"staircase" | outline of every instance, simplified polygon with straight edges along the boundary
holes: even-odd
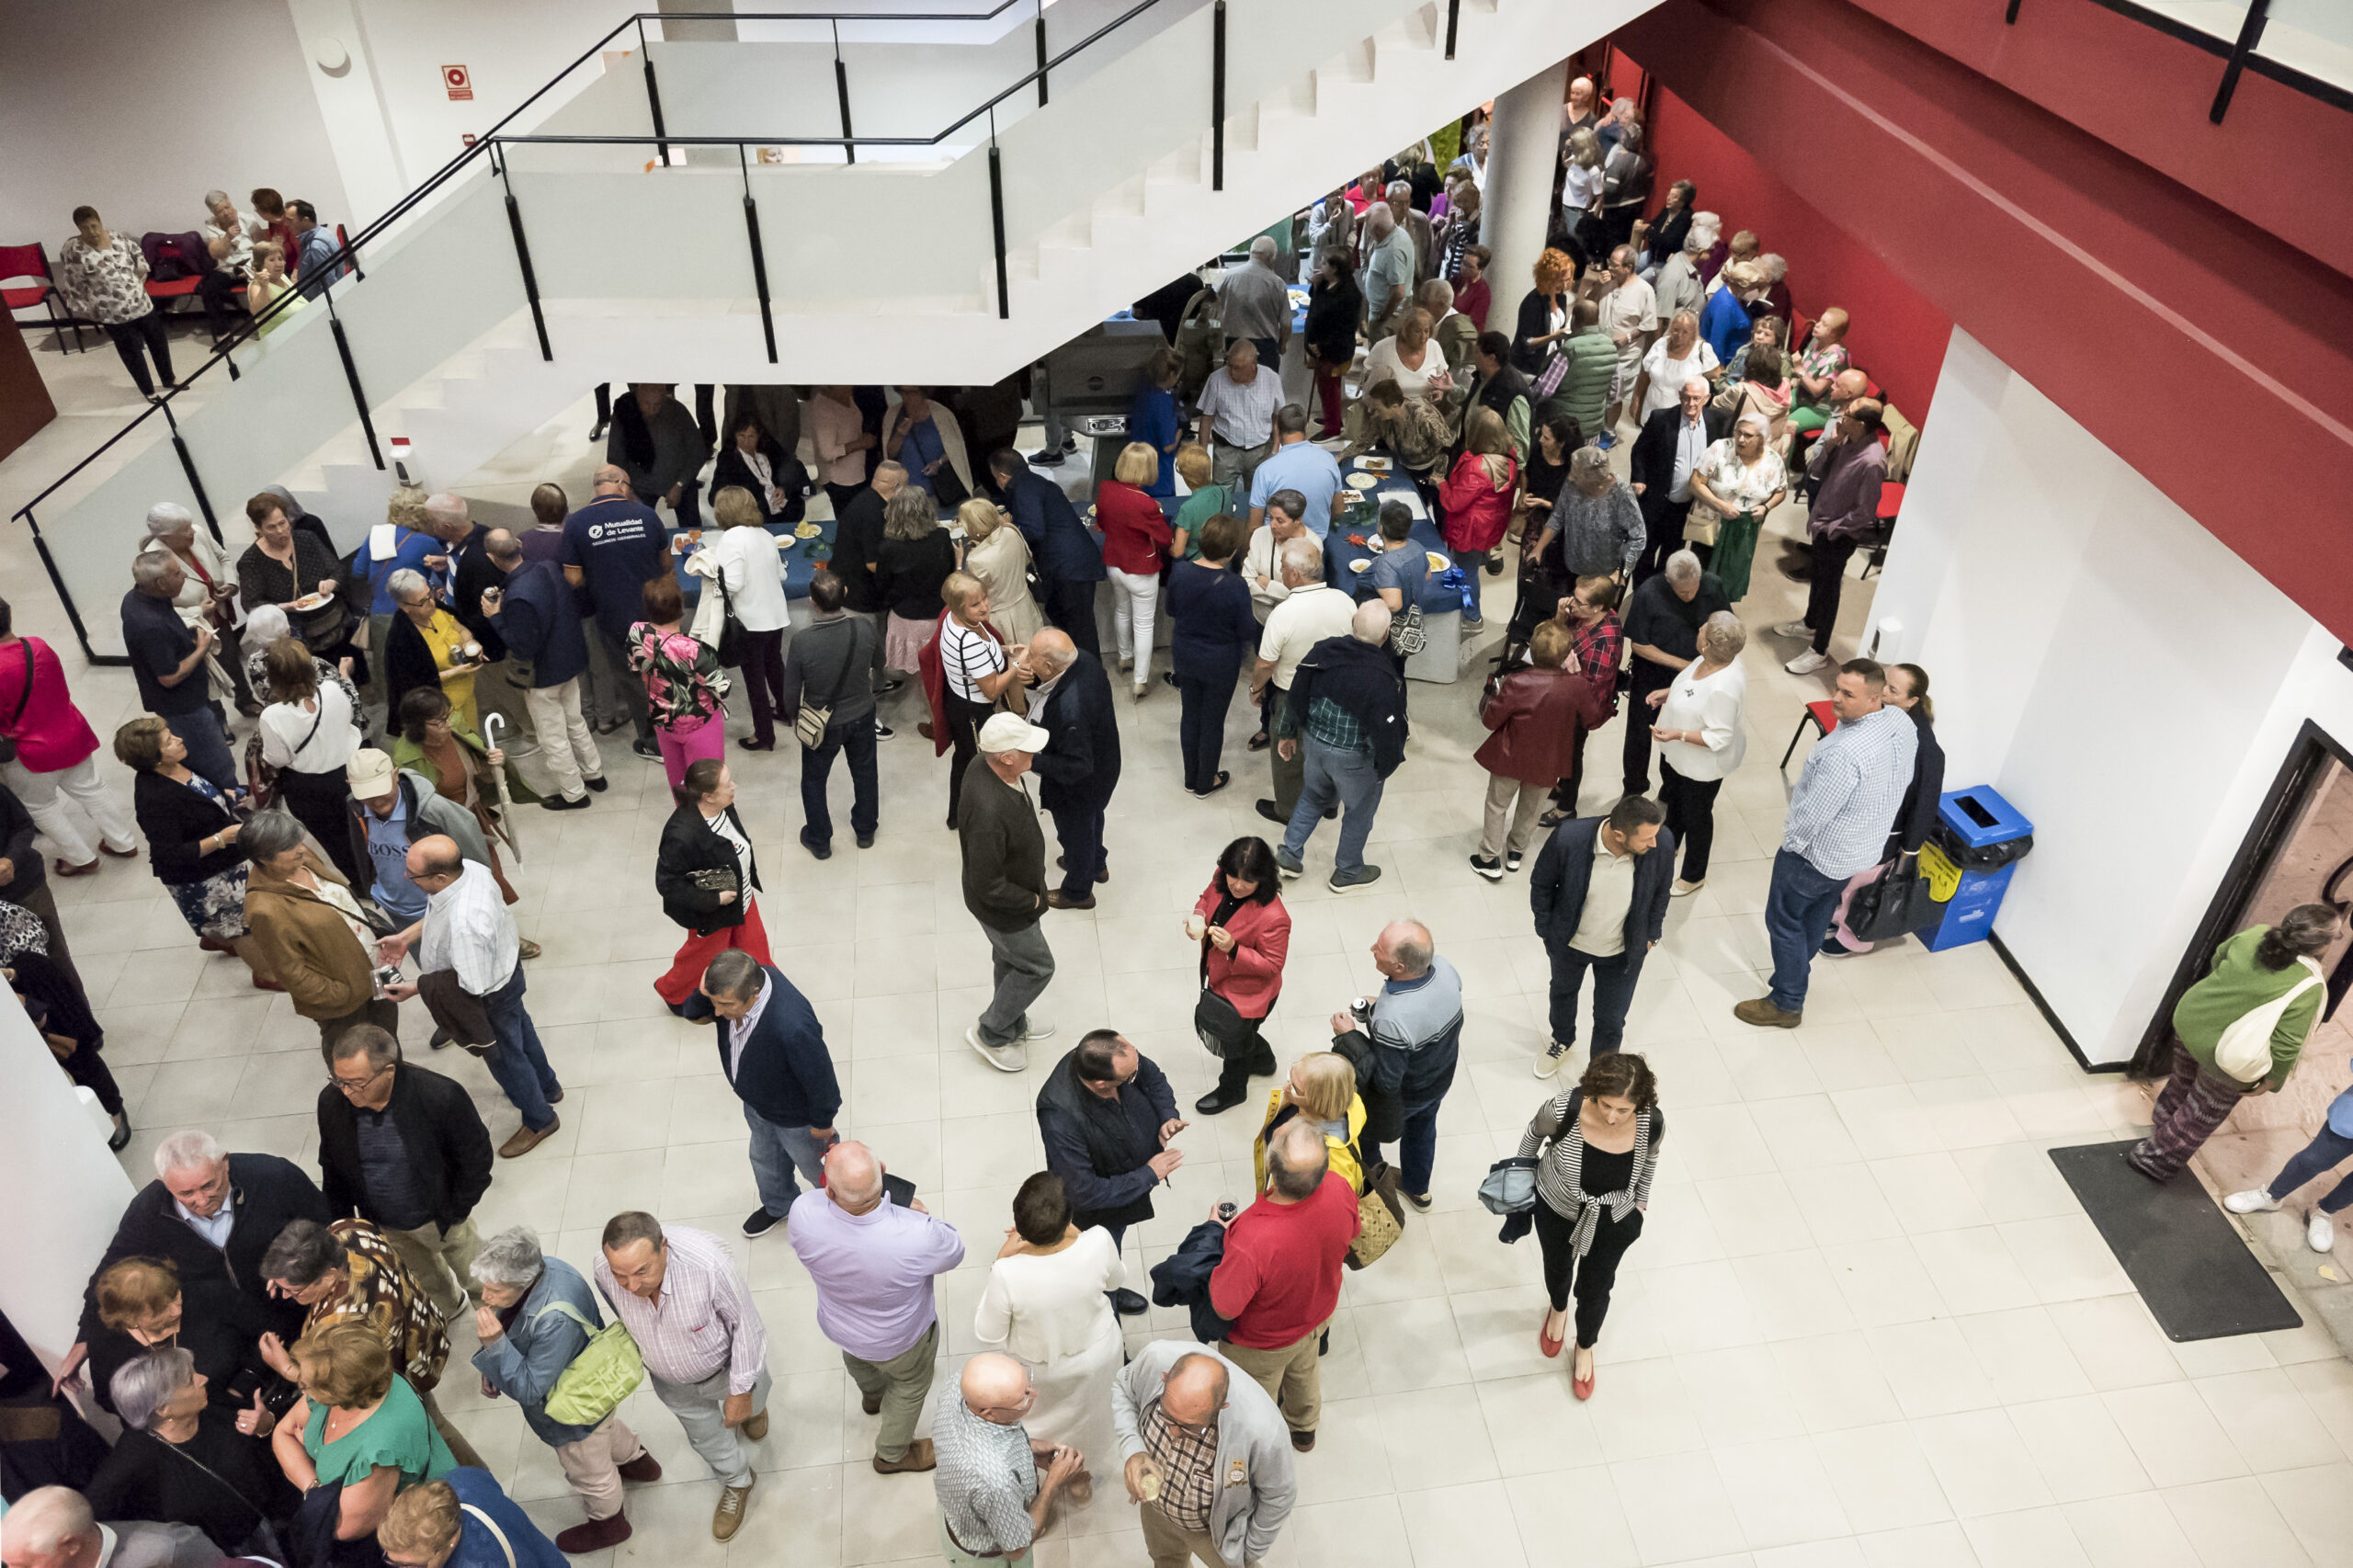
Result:
[[[452,485],[563,412],[598,381],[983,384],[1000,379],[1207,257],[1315,199],[1394,150],[1648,8],[1655,0],[1459,0],[1455,59],[1444,56],[1449,0],[1227,0],[1223,187],[1210,123],[1216,8],[1206,0],[1167,0],[1090,50],[1090,71],[1053,74],[1044,108],[1025,89],[999,113],[995,138],[1006,244],[1001,316],[986,116],[925,149],[892,148],[892,158],[765,165],[704,147],[649,171],[652,147],[500,141],[498,174],[479,160],[436,200],[367,250],[365,280],[347,279],[267,338],[237,351],[242,380],[180,424],[232,551],[247,542],[241,501],[265,483],[285,483],[351,547],[381,515],[392,477],[370,458],[334,332],[341,325],[381,441],[408,436],[436,485]],[[195,503],[171,444],[158,440],[62,509],[52,497],[39,517],[45,542],[96,654],[119,652],[113,609],[144,510],[158,498]],[[752,98],[777,46],[656,42],[648,52],[662,79],[704,83],[713,98]],[[540,133],[643,137],[653,132],[638,71],[612,71],[546,118]],[[760,225],[777,351],[769,360],[746,237],[747,193]],[[543,358],[509,220],[509,202],[527,240],[551,358]],[[970,105],[942,104],[922,120],[944,126]],[[673,113],[669,135],[702,131]],[[782,117],[807,125],[808,105],[793,104]]]

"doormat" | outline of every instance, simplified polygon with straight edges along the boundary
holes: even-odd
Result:
[[[2137,1139],[2049,1150],[2054,1163],[2169,1339],[2181,1342],[2296,1328],[2301,1316],[2231,1221],[2189,1171],[2161,1186],[2134,1172],[2122,1156]]]

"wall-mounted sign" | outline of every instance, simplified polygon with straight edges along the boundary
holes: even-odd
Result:
[[[468,67],[462,64],[449,64],[441,67],[441,73],[448,97],[452,101],[471,101],[474,97]]]

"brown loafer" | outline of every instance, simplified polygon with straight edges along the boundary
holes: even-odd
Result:
[[[101,855],[125,858],[135,858],[139,852],[136,846],[118,850],[101,841],[98,846]]]
[[[1046,902],[1048,907],[1060,910],[1091,910],[1097,907],[1097,900],[1091,895],[1083,899],[1072,899],[1057,889],[1047,893]]]
[[[498,1153],[501,1158],[515,1158],[529,1152],[561,1128],[560,1117],[554,1117],[545,1128],[536,1131],[522,1126],[499,1147]]]
[[[757,1441],[765,1438],[769,1429],[768,1414],[763,1409],[746,1419],[742,1425],[742,1430],[745,1436],[752,1440]]]
[[[1733,1013],[1738,1019],[1754,1027],[1789,1028],[1795,1028],[1802,1024],[1802,1011],[1784,1011],[1770,1002],[1768,997],[1736,1003]]]
[[[533,960],[541,956],[542,950],[540,945],[530,939],[518,939],[518,957],[522,960]]]
[[[881,1396],[878,1394],[867,1394],[861,1393],[861,1407],[864,1413],[869,1415],[879,1415],[881,1405]]]
[[[724,1487],[713,1513],[711,1528],[713,1537],[722,1542],[731,1540],[739,1529],[746,1510],[751,1485]]]
[[[99,871],[101,861],[96,858],[83,865],[74,866],[61,858],[53,860],[52,868],[55,874],[63,879],[91,875]]]
[[[872,1460],[872,1468],[878,1473],[886,1474],[904,1472],[928,1471],[936,1468],[937,1463],[933,1442],[930,1438],[918,1438],[911,1441],[904,1454],[898,1460],[886,1460],[877,1454]]]

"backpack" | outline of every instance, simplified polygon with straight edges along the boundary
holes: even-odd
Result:
[[[2217,1070],[2240,1082],[2252,1085],[2267,1077],[2273,1066],[2271,1038],[2289,1007],[2306,992],[2323,983],[2322,971],[2316,962],[2307,956],[2299,960],[2308,972],[2297,985],[2275,999],[2253,1008],[2228,1025],[2215,1046],[2214,1063]]]

